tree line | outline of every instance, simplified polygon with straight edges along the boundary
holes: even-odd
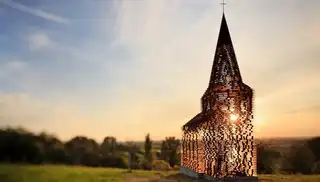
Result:
[[[76,165],[81,165],[95,167],[113,167],[120,168],[143,169],[169,169],[179,165],[180,159],[178,150],[179,144],[180,146],[179,140],[174,137],[168,137],[162,141],[162,148],[155,150],[152,146],[152,141],[149,134],[146,135],[144,147],[139,146],[136,142],[131,141],[125,142],[118,142],[115,137],[110,136],[106,136],[101,144],[92,139],[85,136],[76,136],[69,140],[64,142],[58,139],[56,136],[43,132],[39,134],[35,134],[22,128],[5,128],[0,130],[0,162],[7,163],[11,163],[42,164],[53,164]]]
[[[307,139],[301,142],[293,144],[286,149],[282,150],[268,146],[268,144],[259,144],[257,147],[257,157],[258,155],[257,161],[258,173],[272,174],[273,173],[298,174],[320,174],[320,137],[315,137],[313,138]]]
[[[139,146],[136,142],[118,142],[115,137],[110,136],[106,136],[101,144],[94,140],[84,136],[76,136],[65,142],[58,139],[56,136],[43,132],[39,134],[35,134],[22,128],[5,128],[0,130],[0,162],[7,163],[30,164],[50,164],[81,165],[95,167],[108,167],[152,170],[163,170],[178,169],[180,164],[180,140],[174,137],[167,137],[162,141],[159,148],[155,148],[149,134],[146,135],[143,146]],[[293,145],[289,150],[281,151],[264,144],[257,145],[257,163],[258,173],[300,173],[305,174],[320,173],[320,137],[316,137],[305,141],[305,142]]]

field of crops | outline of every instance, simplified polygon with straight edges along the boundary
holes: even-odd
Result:
[[[124,181],[133,182],[143,181],[158,182],[170,182],[187,181],[185,182],[197,181],[183,176],[179,175],[177,171],[162,172],[154,171],[147,171],[137,170],[130,172],[124,169],[104,168],[75,167],[70,166],[52,165],[44,165],[40,166],[24,165],[0,164],[0,182],[110,182],[126,182]],[[320,182],[320,175],[260,175],[259,178],[261,182]]]

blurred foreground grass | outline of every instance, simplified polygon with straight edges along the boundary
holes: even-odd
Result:
[[[161,172],[155,171],[151,171],[133,170],[131,174],[126,169],[104,168],[97,168],[81,167],[57,165],[41,165],[37,166],[33,165],[22,165],[4,164],[0,164],[0,182],[125,182],[123,181],[134,182],[143,181],[160,182],[164,181],[169,182],[196,181],[186,177],[179,175],[177,171]],[[320,182],[320,175],[260,175],[259,178],[261,182]]]

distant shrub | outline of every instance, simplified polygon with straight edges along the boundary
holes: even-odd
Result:
[[[153,161],[152,165],[152,169],[154,170],[167,171],[171,169],[171,168],[168,162],[167,162],[163,160],[156,160],[154,161]]]
[[[291,163],[292,169],[294,173],[309,174],[311,174],[314,169],[315,172],[316,168],[315,161],[315,156],[307,145],[302,145],[304,146],[293,147],[291,150]]]
[[[315,174],[320,174],[320,161],[316,162],[315,162],[314,166],[313,164],[312,172]]]
[[[179,165],[175,165],[173,168],[173,170],[180,170],[180,166]]]
[[[152,163],[146,160],[143,160],[142,164],[141,165],[141,169],[148,170],[152,170]]]
[[[257,166],[258,173],[263,174],[271,174],[278,173],[280,166],[281,160],[280,162],[281,157],[281,153],[278,151],[268,147],[267,146],[259,145],[257,148],[258,157]]]
[[[315,158],[316,161],[320,161],[320,137],[314,137],[316,138],[312,138],[307,141],[307,144],[309,148],[312,152],[314,154]]]
[[[113,156],[109,155],[111,156],[106,156],[100,159],[100,165],[104,167],[111,167],[124,168],[128,168],[128,165],[126,160],[122,157],[117,156]]]

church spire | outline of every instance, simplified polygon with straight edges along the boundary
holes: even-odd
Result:
[[[225,14],[223,13],[220,29],[218,38],[217,47],[217,48],[224,45],[232,45],[232,42],[228,27],[225,17]]]
[[[223,12],[221,24],[215,54],[214,59],[209,86],[210,87],[212,87],[217,84],[222,85],[228,84],[232,83],[233,84],[237,82],[242,82],[242,80],[236,58],[228,26],[226,20],[224,12]]]

